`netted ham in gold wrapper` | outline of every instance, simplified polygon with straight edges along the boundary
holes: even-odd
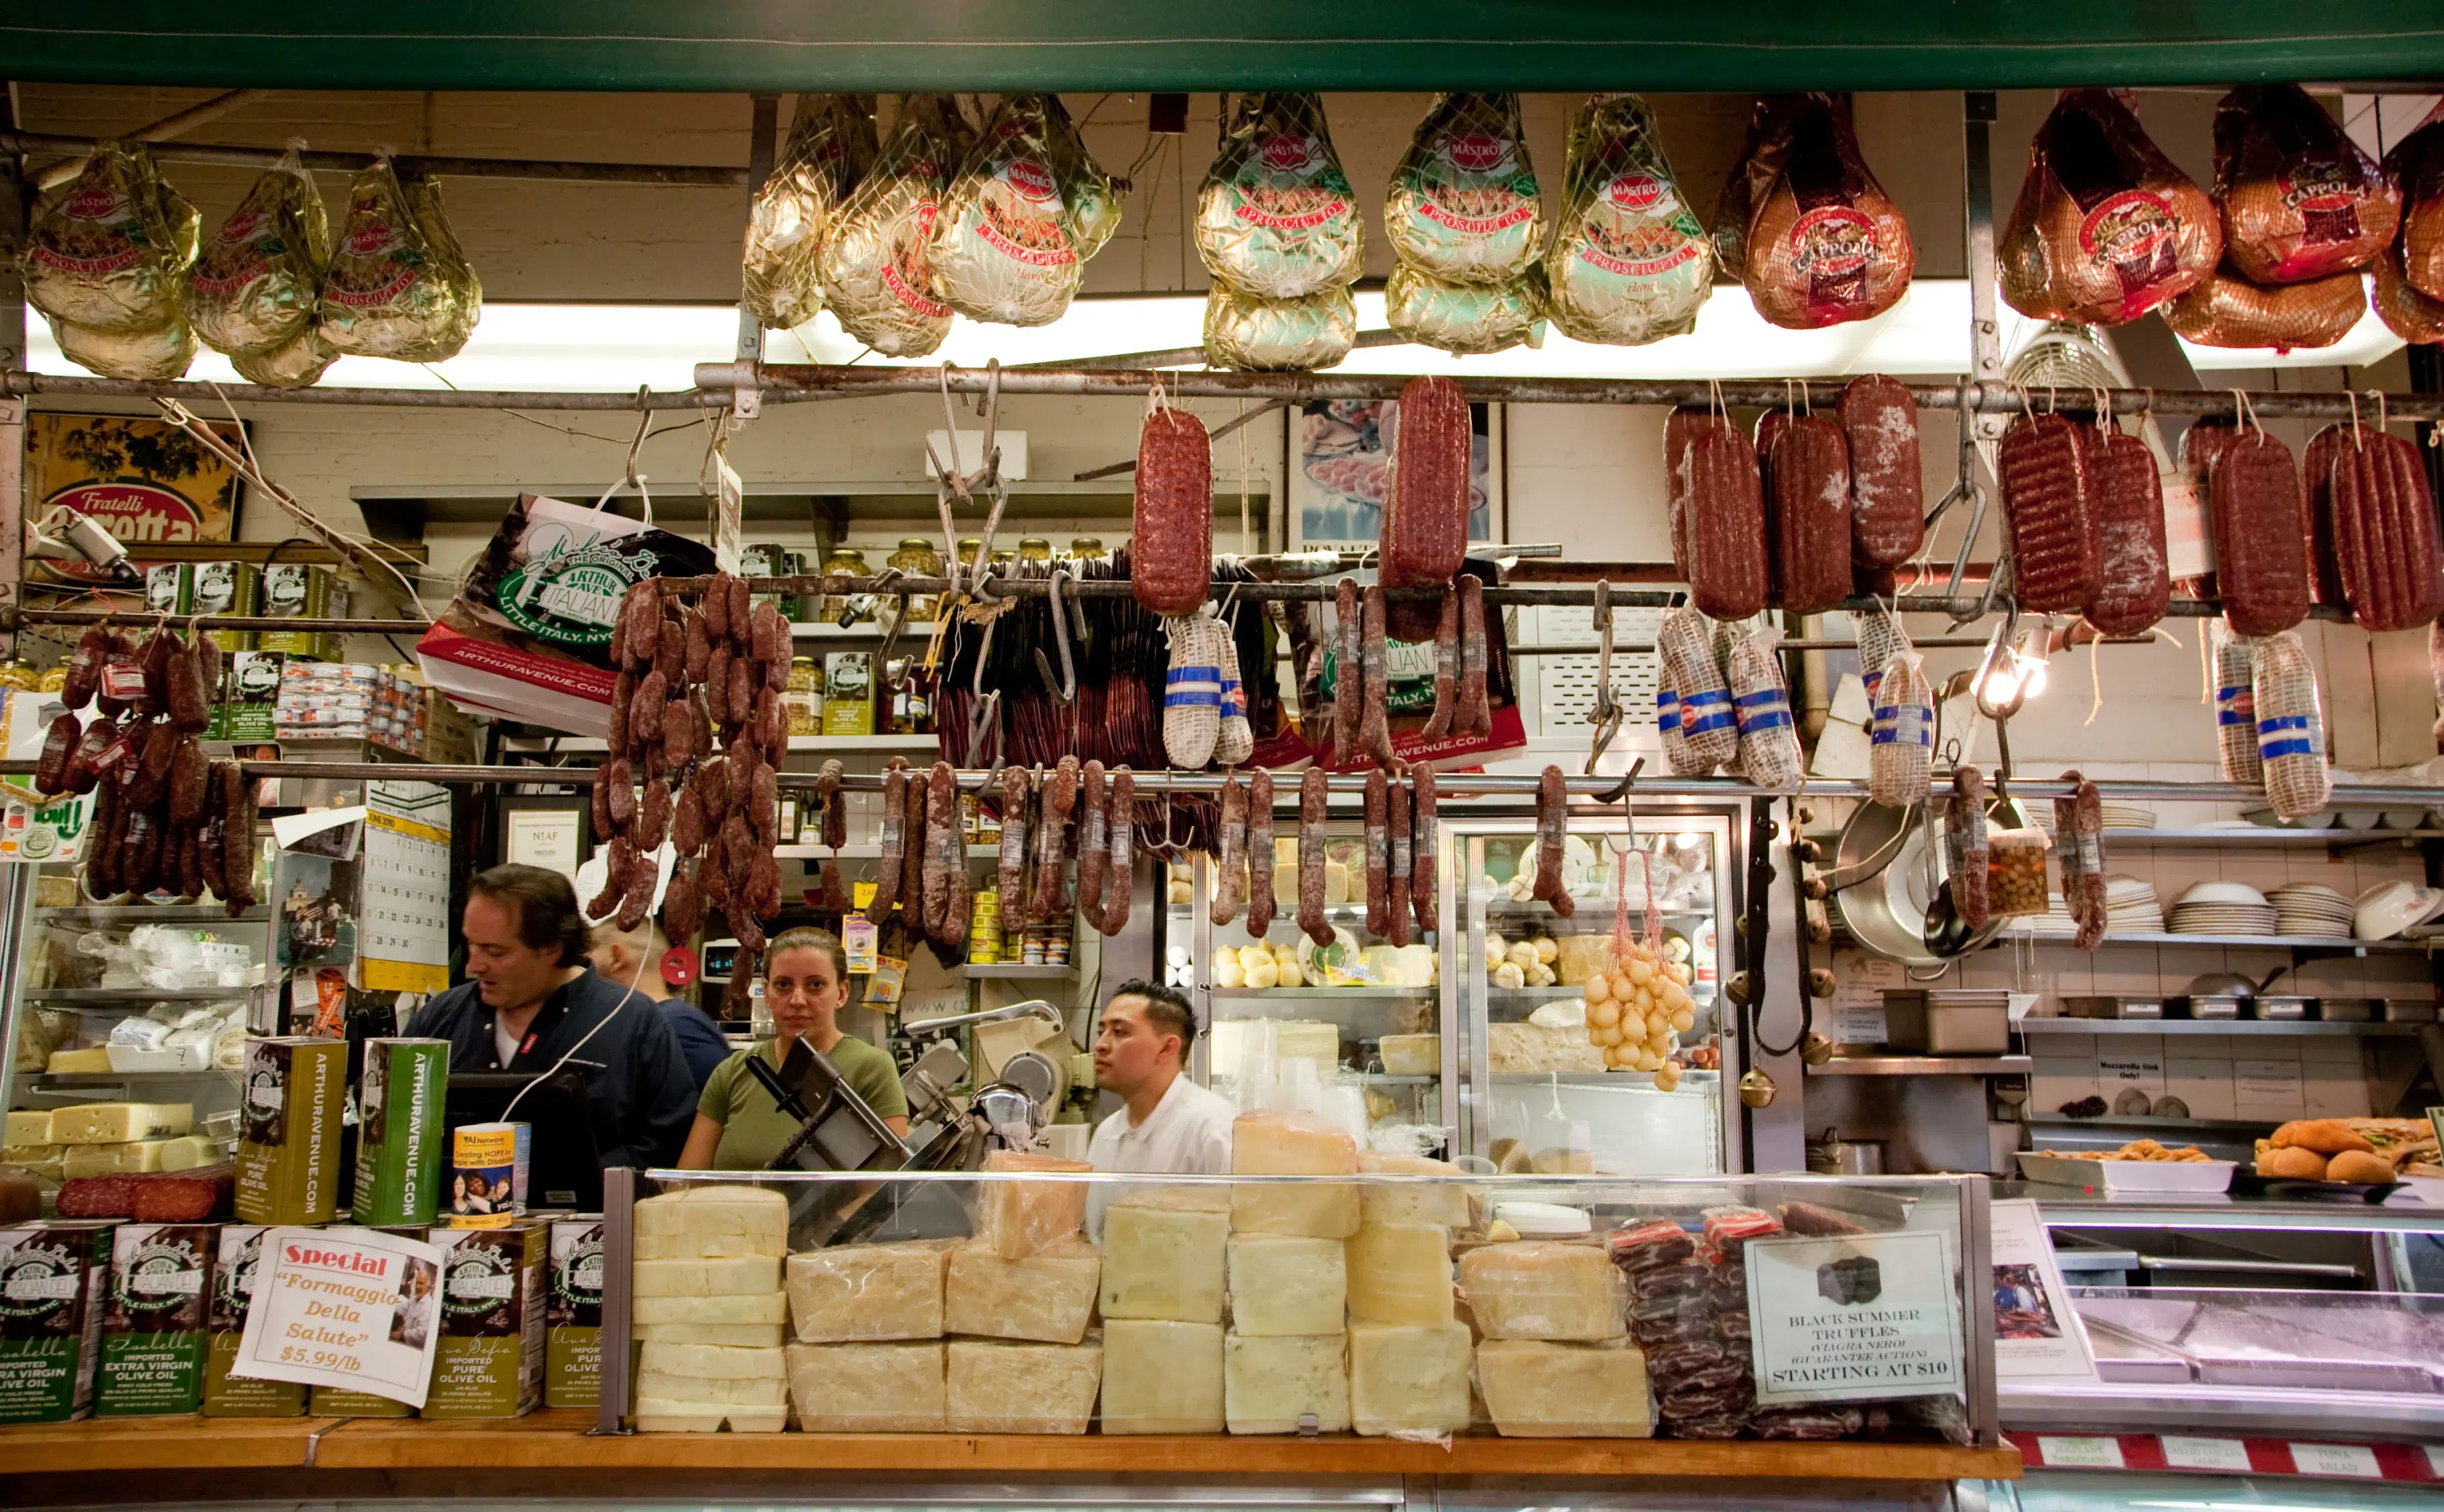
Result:
[[[1853,130],[1847,98],[1811,92],[1758,105],[1769,124],[1725,193],[1727,202],[1739,193],[1751,207],[1740,250],[1743,281],[1759,314],[1773,325],[1805,329],[1870,318],[1891,307],[1905,293],[1915,266],[1915,249],[1905,220],[1863,160]]]
[[[103,377],[136,379],[172,379],[183,377],[197,349],[192,328],[182,317],[162,327],[134,332],[101,331],[54,319],[49,322],[63,355],[82,367]]]
[[[1575,341],[1636,345],[1690,331],[1712,286],[1713,259],[1711,244],[1681,194],[1665,156],[1651,109],[1635,94],[1592,96],[1575,114],[1569,135],[1565,200],[1546,270],[1550,280],[1548,309],[1555,325]]]
[[[307,326],[290,341],[261,351],[231,354],[231,366],[249,382],[273,387],[293,388],[312,385],[340,355],[324,341],[317,327]]]
[[[43,205],[33,213],[20,265],[29,304],[57,322],[67,322],[95,332],[159,332],[181,320],[182,275],[196,254],[197,212],[160,178],[149,155],[139,146],[105,140],[62,194]]]
[[[1086,154],[1065,109],[1050,94],[1020,93],[1005,97],[945,195],[929,250],[942,302],[972,319],[1022,326],[1046,324],[1061,317],[1079,286],[1084,261],[1102,246],[1118,224],[1119,209],[1110,180]]]
[[[874,169],[863,177],[835,215],[819,255],[822,294],[847,334],[880,355],[901,357],[928,356],[937,348],[951,328],[954,315],[935,287],[927,248],[944,188],[973,144],[974,133],[950,93],[918,93],[901,96],[893,128],[883,141]]]
[[[1338,364],[1353,347],[1358,327],[1354,300],[1346,286],[1329,288],[1299,300],[1272,301],[1260,299],[1218,283],[1209,294],[1206,309],[1204,339],[1209,361],[1214,366],[1249,370],[1315,370]]]
[[[2213,117],[2214,176],[2212,194],[2223,218],[2226,263],[2242,276],[2261,285],[2295,283],[2365,267],[2393,238],[2399,220],[2400,192],[2316,101],[2296,83],[2240,85],[2222,99]]]
[[[2403,194],[2403,213],[2398,247],[2401,273],[2411,287],[2431,300],[2444,300],[2444,103],[2439,103],[2411,134],[2405,137],[2387,153],[2382,167]]]
[[[821,306],[819,255],[831,218],[874,162],[877,148],[871,97],[826,93],[801,96],[792,128],[771,174],[753,199],[746,233],[742,271],[742,303],[767,328],[788,329],[814,318]]]
[[[386,157],[356,175],[351,185],[350,205],[324,277],[318,328],[325,343],[340,354],[417,360],[438,360],[426,354],[454,350],[453,336],[463,341],[461,290],[445,249],[435,243]]]
[[[1362,218],[1331,142],[1320,97],[1297,92],[1252,92],[1239,95],[1223,143],[1199,193],[1195,242],[1201,260],[1215,278],[1250,295],[1277,300],[1293,299],[1354,282],[1362,269]]]
[[[1482,355],[1522,344],[1542,347],[1546,283],[1542,264],[1532,264],[1522,277],[1501,286],[1455,285],[1434,279],[1405,263],[1397,263],[1384,289],[1386,324],[1401,341],[1425,344],[1458,355]]]
[[[1384,212],[1387,231],[1398,258],[1442,281],[1458,284],[1503,285],[1517,279],[1541,253],[1545,226],[1541,194],[1521,129],[1519,102],[1516,94],[1454,92],[1437,95],[1392,176]]]
[[[2222,250],[2221,222],[2210,198],[2148,138],[2129,107],[2113,92],[2101,89],[2065,90],[2033,139],[2027,174],[1997,251],[1999,290],[2014,308],[2030,317],[2111,325],[2125,323],[2204,282],[2215,269]]]
[[[2181,338],[2198,344],[2219,347],[2273,347],[2279,351],[2329,346],[2347,334],[2368,308],[2361,279],[2354,270],[2316,280],[2270,286],[2257,285],[2238,276],[2228,263],[2207,281],[2165,304],[2162,312],[2168,325]]]
[[[482,293],[480,282],[447,220],[437,181],[419,174],[401,175],[400,184],[408,203],[454,293],[451,322],[435,341],[406,354],[412,361],[441,361],[456,355],[475,327],[481,316]]]
[[[187,279],[189,317],[203,343],[228,354],[262,352],[292,342],[310,328],[314,321],[323,265],[328,254],[328,231],[324,204],[293,144],[288,152],[260,177],[203,247]]]

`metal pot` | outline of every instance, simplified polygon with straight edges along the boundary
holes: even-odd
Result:
[[[1931,897],[1928,828],[1921,805],[1900,808],[1863,802],[1856,808],[1842,831],[1835,851],[1831,902],[1842,928],[1870,953],[1916,968],[1941,967],[1952,958],[1928,947],[1923,930]],[[2015,801],[2003,801],[1989,805],[1990,824],[1995,827],[2025,827],[2029,821]],[[1997,919],[1968,937],[1962,952],[1981,948],[2000,931],[2004,921]]]
[[[1823,1135],[1808,1139],[1806,1145],[1807,1168],[1813,1173],[1860,1176],[1882,1175],[1885,1169],[1885,1141],[1842,1140],[1835,1130],[1827,1129]]]

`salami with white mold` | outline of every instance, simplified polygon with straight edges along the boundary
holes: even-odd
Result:
[[[1108,876],[1102,931],[1107,935],[1117,935],[1126,925],[1131,910],[1133,884],[1134,780],[1131,769],[1123,765],[1113,772],[1109,807]]]
[[[869,922],[879,925],[888,917],[898,898],[903,860],[904,833],[903,819],[907,775],[903,763],[896,757],[882,777],[879,828],[879,851],[877,886],[864,914]]]
[[[1576,908],[1564,881],[1564,861],[1565,853],[1567,796],[1565,780],[1558,765],[1547,765],[1541,774],[1536,814],[1538,839],[1532,897],[1547,903],[1559,916],[1569,917]]]
[[[1849,448],[1853,561],[1872,567],[1896,568],[1915,557],[1924,539],[1923,492],[1916,403],[1904,384],[1880,373],[1855,377],[1843,389],[1836,410]]]
[[[1246,859],[1247,792],[1234,773],[1226,779],[1220,794],[1219,810],[1218,854],[1215,857],[1216,878],[1212,908],[1212,922],[1217,927],[1234,922],[1245,903],[1248,886]]]
[[[1273,812],[1274,785],[1271,771],[1256,767],[1250,776],[1248,854],[1249,882],[1249,908],[1247,930],[1251,938],[1262,939],[1271,925],[1276,912],[1275,883],[1276,857]]]
[[[964,852],[955,773],[947,761],[935,762],[927,780],[926,828],[922,916],[927,936],[939,940],[950,913],[950,893],[954,890],[964,891]]]
[[[1302,931],[1319,949],[1332,946],[1335,935],[1326,916],[1326,856],[1328,803],[1328,777],[1321,767],[1311,767],[1302,776],[1299,847],[1299,898],[1297,921]]]
[[[1410,898],[1417,929],[1424,935],[1438,931],[1436,859],[1438,846],[1437,798],[1435,773],[1431,767],[1417,766],[1411,769],[1413,839]]]
[[[1389,858],[1385,937],[1397,948],[1410,944],[1413,846],[1410,791],[1405,783],[1395,778],[1388,785],[1386,824],[1389,841]]]
[[[1133,502],[1130,578],[1134,599],[1147,612],[1169,618],[1193,615],[1208,599],[1212,579],[1213,481],[1210,438],[1203,423],[1194,415],[1165,405],[1145,417],[1141,430]]]
[[[1458,581],[1461,615],[1461,665],[1454,733],[1466,738],[1480,738],[1491,734],[1489,685],[1490,646],[1480,581],[1473,574],[1462,576]]]
[[[1359,587],[1353,579],[1343,578],[1336,586],[1336,675],[1332,726],[1334,767],[1346,767],[1354,763],[1365,695],[1362,627]]]
[[[1366,874],[1365,924],[1370,934],[1379,938],[1387,936],[1389,925],[1388,894],[1390,857],[1387,776],[1380,766],[1368,772],[1364,793],[1364,834]]]
[[[1361,750],[1379,765],[1388,765],[1393,759],[1388,719],[1388,648],[1385,592],[1379,583],[1365,590],[1362,618],[1364,642],[1365,699],[1359,744]]]
[[[1434,703],[1429,720],[1420,731],[1421,738],[1430,743],[1446,739],[1452,732],[1456,712],[1459,652],[1459,613],[1457,593],[1447,588],[1442,599],[1435,638]]]
[[[1026,767],[1006,766],[1000,774],[1001,829],[997,874],[1000,917],[1014,921],[1027,917],[1027,901],[1029,775]]]
[[[1037,923],[1047,922],[1070,908],[1064,864],[1066,858],[1068,826],[1075,812],[1079,784],[1079,763],[1074,755],[1065,755],[1043,783],[1040,795],[1036,880],[1027,917]]]

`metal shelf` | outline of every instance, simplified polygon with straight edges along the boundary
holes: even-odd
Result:
[[[1599,1072],[1537,1072],[1491,1073],[1489,1079],[1495,1084],[1519,1085],[1550,1084],[1558,1079],[1559,1084],[1590,1086],[1606,1085],[1653,1086],[1654,1073],[1620,1070]],[[1679,1085],[1705,1084],[1719,1080],[1720,1072],[1696,1068],[1683,1068]]]
[[[962,968],[965,976],[972,980],[1050,980],[1074,978],[1078,973],[1074,967],[1065,965],[1060,966],[1018,964],[972,965]]]
[[[207,1078],[236,1082],[244,1074],[239,1068],[209,1067],[190,1070],[144,1070],[101,1073],[30,1073],[27,1079],[28,1090],[101,1088],[134,1081],[186,1080]]]
[[[1336,999],[1382,1000],[1407,1000],[1435,997],[1440,989],[1434,986],[1313,986],[1253,988],[1212,988],[1209,994],[1211,1000],[1218,1002]]]
[[[2083,1019],[2065,1016],[2024,1019],[2015,1026],[2022,1035],[2047,1036],[2078,1034],[2200,1036],[2220,1035],[2415,1037],[2421,1026],[2412,1023],[2324,1021],[2146,1019]]]
[[[2132,945],[2287,950],[2317,950],[2358,954],[2379,953],[2427,953],[2430,946],[2426,940],[2391,939],[2371,941],[2340,936],[2227,935],[2160,932],[2107,932],[2101,942],[2105,945]],[[2072,945],[2072,935],[2066,932],[2007,930],[1994,936],[1988,949],[2025,940],[2042,944]]]
[[[1486,995],[1489,1004],[1566,1001],[1585,997],[1584,984],[1576,986],[1527,986],[1516,988],[1488,987]]]
[[[1936,1056],[1895,1056],[1837,1058],[1824,1064],[1806,1066],[1808,1076],[1906,1076],[1958,1075],[1963,1076],[2025,1075],[2032,1072],[2031,1057],[2005,1055],[1971,1057]]]
[[[2101,1115],[2092,1117],[2073,1117],[2054,1112],[2028,1113],[2024,1119],[2028,1125],[2065,1129],[2129,1130],[2195,1134],[2239,1134],[2268,1131],[2277,1120],[2221,1120],[2177,1119]]]
[[[2317,829],[2256,825],[2247,826],[2146,830],[2104,829],[2101,838],[2108,848],[2115,844],[2169,845],[2191,844],[2302,845],[2362,844],[2391,840],[2417,840],[2444,839],[2444,829],[2420,828],[2408,830],[2332,828]]]
[[[31,912],[38,918],[80,917],[94,922],[208,923],[232,925],[263,922],[271,916],[268,908],[252,908],[232,918],[228,915],[223,906],[215,904],[187,904],[183,905],[79,905],[61,907],[35,907]]]
[[[81,1006],[112,1007],[132,1003],[184,1002],[208,1002],[240,998],[259,989],[258,986],[194,990],[168,990],[142,988],[33,989],[23,992],[20,997],[26,1003],[68,1007]]]

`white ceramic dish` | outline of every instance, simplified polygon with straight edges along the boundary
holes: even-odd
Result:
[[[2107,1159],[2077,1152],[2022,1152],[2017,1155],[2026,1179],[2048,1185],[2084,1188],[2110,1193],[2138,1192],[2220,1193],[2228,1191],[2238,1162],[2227,1161],[2186,1162]]]

